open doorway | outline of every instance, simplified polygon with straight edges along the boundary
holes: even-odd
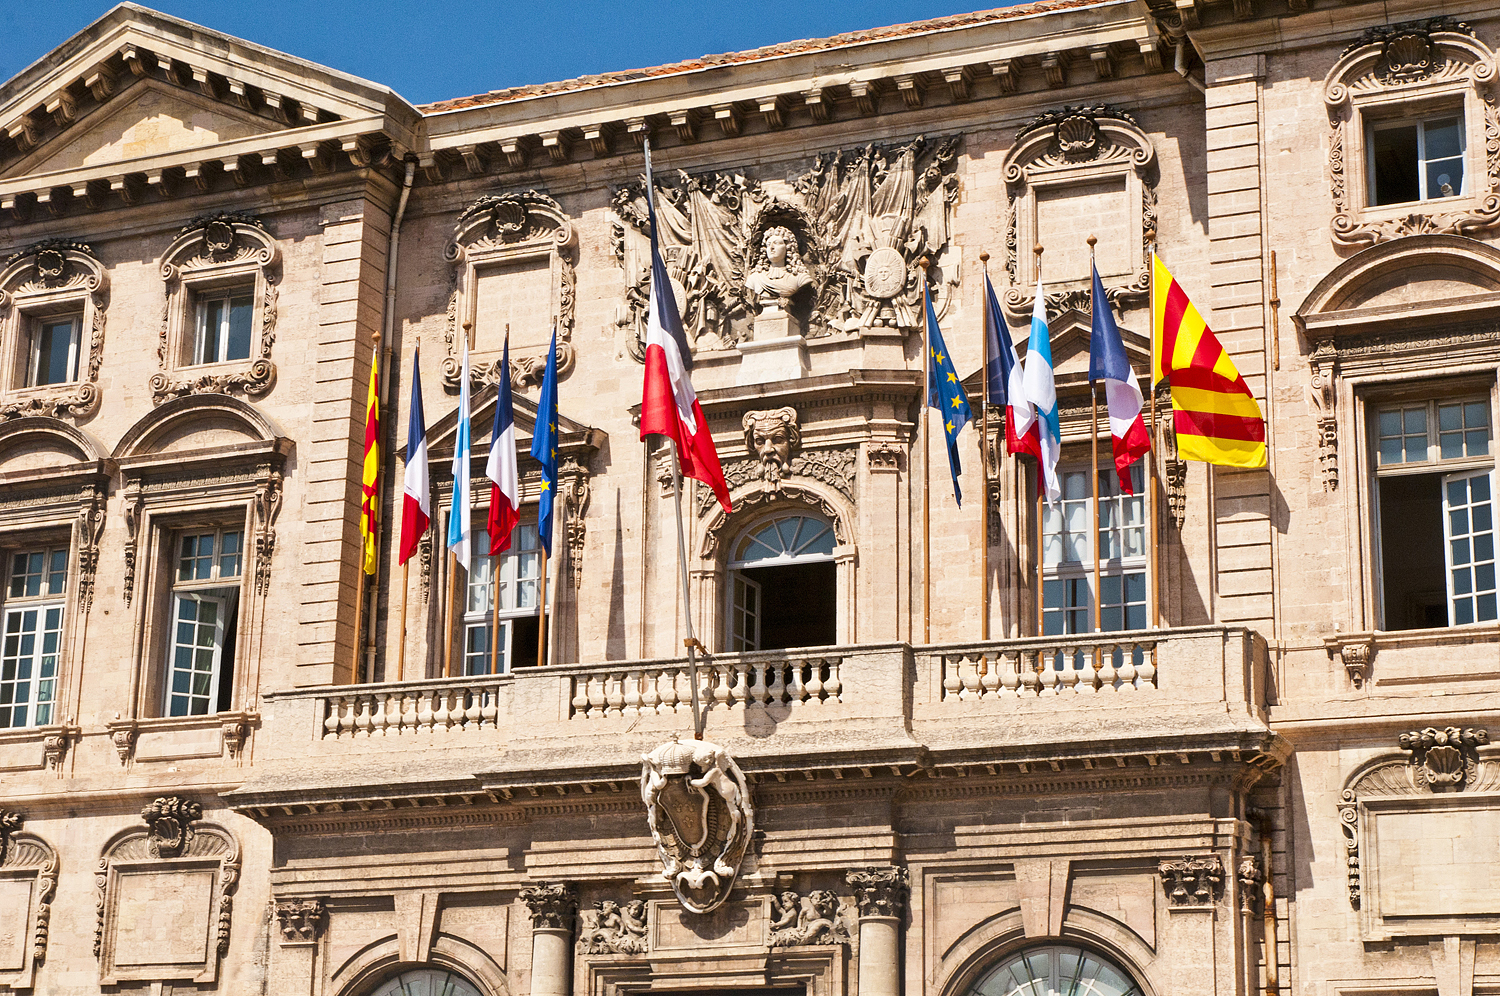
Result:
[[[767,650],[830,645],[837,641],[837,576],[833,556],[834,536],[831,524],[816,516],[788,514],[750,528],[733,547],[729,565],[726,647],[729,651]]]

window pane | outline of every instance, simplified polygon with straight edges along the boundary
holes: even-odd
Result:
[[[241,572],[242,556],[242,532],[237,531],[226,531],[221,535],[219,561],[219,578],[231,578],[239,576]]]
[[[36,369],[34,384],[41,385],[67,382],[75,379],[76,355],[74,338],[75,326],[74,320],[70,318],[64,321],[42,322],[38,335]]]
[[[60,548],[51,551],[51,561],[48,580],[48,594],[61,594],[65,586],[67,550]]]
[[[1373,204],[1380,205],[1415,201],[1420,198],[1418,166],[1419,149],[1418,140],[1418,125],[1412,125],[1376,128],[1371,133],[1371,156],[1374,166],[1374,179]]]
[[[1458,118],[1433,119],[1425,123],[1426,158],[1430,161],[1460,156],[1462,152],[1462,139]]]
[[[231,299],[229,310],[227,351],[224,359],[229,360],[246,360],[250,354],[252,307],[252,299],[247,296]]]
[[[1450,623],[1456,625],[1495,618],[1496,574],[1489,473],[1483,473],[1451,477],[1444,481],[1446,531],[1448,535],[1448,594],[1450,606]]]
[[[203,309],[204,323],[200,331],[200,352],[199,361],[203,363],[217,362],[221,359],[220,341],[224,319],[225,300],[221,299],[207,301]]]

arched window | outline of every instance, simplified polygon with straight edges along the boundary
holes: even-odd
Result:
[[[433,968],[419,968],[403,972],[379,985],[369,996],[484,996],[480,989],[461,976],[443,969]]]
[[[1142,991],[1127,972],[1099,955],[1075,946],[1063,945],[1049,945],[1025,949],[986,971],[964,991],[964,996],[1141,996]]]
[[[829,645],[836,642],[836,570],[834,560],[835,535],[831,523],[820,517],[802,514],[787,514],[759,523],[744,533],[730,548],[727,650],[738,651]]]

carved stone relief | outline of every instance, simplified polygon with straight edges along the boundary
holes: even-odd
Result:
[[[1029,247],[1038,241],[1039,195],[1051,191],[1063,192],[1080,183],[1118,182],[1122,185],[1131,218],[1132,243],[1125,282],[1106,280],[1106,297],[1118,309],[1128,302],[1145,300],[1149,293],[1149,254],[1157,232],[1157,167],[1154,145],[1130,113],[1108,104],[1071,105],[1043,112],[1022,127],[1003,167],[1008,199],[1005,267],[1011,285],[1003,295],[1004,311],[1018,321],[1032,311],[1034,294]],[[1049,317],[1086,303],[1088,290],[1062,290],[1046,296]],[[1064,279],[1077,279],[1081,274],[1067,274]]]
[[[13,939],[10,962],[0,974],[0,986],[10,992],[32,989],[35,969],[45,961],[49,937],[51,906],[58,880],[59,862],[56,850],[39,836],[23,830],[24,818],[19,812],[0,810],[0,872],[4,873],[2,881],[14,884],[6,894],[14,901],[0,905],[0,938]]]
[[[612,900],[603,900],[595,903],[593,909],[579,911],[579,927],[577,949],[580,954],[639,954],[648,951],[648,907],[645,901],[637,899],[622,904]]]
[[[258,398],[273,388],[277,371],[272,359],[277,313],[280,249],[260,221],[246,214],[223,213],[195,219],[182,229],[161,260],[160,271],[166,286],[166,300],[157,348],[159,370],[149,381],[154,405],[174,398],[200,394],[242,394]],[[217,288],[239,280],[253,284],[253,329],[248,358],[215,363],[195,364],[193,339],[197,324],[195,290]]]
[[[1485,728],[1427,728],[1400,734],[1397,744],[1406,757],[1392,752],[1373,761],[1359,771],[1341,792],[1338,811],[1346,848],[1348,896],[1353,909],[1362,909],[1361,845],[1361,806],[1370,799],[1431,798],[1434,794],[1500,791],[1500,765],[1486,760],[1480,751],[1490,743]]]
[[[1237,871],[1240,893],[1240,907],[1242,913],[1254,913],[1260,911],[1264,898],[1262,887],[1265,880],[1265,874],[1260,855],[1249,854],[1241,858]]]
[[[855,481],[857,470],[857,447],[851,446],[826,449],[796,450],[788,447],[786,452],[794,454],[782,465],[776,449],[781,444],[767,442],[768,455],[734,459],[722,465],[731,494],[757,481],[763,481],[761,501],[768,500],[778,494],[789,493],[796,478],[819,482],[832,488],[852,504],[856,504]],[[699,518],[707,516],[718,503],[710,490],[699,489],[697,505]],[[742,498],[736,497],[734,503],[737,510],[741,507]],[[796,446],[801,446],[800,433]]]
[[[326,908],[322,898],[300,899],[276,899],[274,910],[284,943],[305,943],[315,941],[321,936],[326,923]]]
[[[1333,242],[1340,247],[1361,247],[1404,236],[1428,234],[1473,235],[1500,224],[1500,110],[1489,90],[1497,71],[1493,52],[1475,37],[1471,27],[1448,16],[1370,28],[1347,49],[1325,78],[1324,94],[1330,125],[1329,175],[1333,215],[1330,227]],[[1375,108],[1398,111],[1403,103],[1446,97],[1462,100],[1465,126],[1482,121],[1484,158],[1481,172],[1466,177],[1466,191],[1451,200],[1433,197],[1424,210],[1385,217],[1367,202],[1363,163],[1369,157],[1362,138],[1364,114]]]
[[[283,475],[281,471],[272,470],[256,488],[254,499],[254,538],[256,562],[255,573],[255,593],[263,596],[268,591],[272,560],[276,541],[275,523],[281,507]]]
[[[1338,490],[1339,480],[1338,455],[1338,436],[1336,410],[1337,393],[1336,382],[1338,353],[1332,342],[1324,339],[1313,351],[1309,358],[1310,374],[1308,392],[1309,407],[1313,412],[1318,435],[1319,459],[1323,489],[1330,492]]]
[[[815,890],[803,895],[790,890],[771,896],[770,947],[778,947],[817,944],[841,944],[850,942],[850,930],[841,917],[842,905],[837,895],[829,890]]]
[[[1158,423],[1158,444],[1157,451],[1161,454],[1163,485],[1167,501],[1167,507],[1175,527],[1181,529],[1185,521],[1187,498],[1187,462],[1179,457],[1174,426],[1171,418],[1161,418]],[[1171,412],[1169,386],[1164,383],[1158,386],[1158,405]]]
[[[480,281],[486,269],[545,260],[549,270],[549,312],[544,327],[514,330],[545,342],[556,328],[558,377],[566,377],[576,364],[572,341],[575,319],[577,237],[571,222],[554,199],[536,190],[480,197],[461,212],[445,256],[452,270],[442,374],[444,385],[456,391],[461,373],[461,335],[478,320]],[[538,353],[529,354],[512,349],[508,374],[515,389],[541,383],[547,360],[545,347]],[[499,382],[501,359],[475,360],[471,354],[470,375],[472,389]],[[501,353],[499,339],[479,346],[482,352]]]
[[[28,352],[18,345],[29,332],[25,326],[41,317],[43,308],[48,316],[71,310],[81,313],[79,329],[79,366],[70,381],[0,391],[0,421],[26,416],[71,417],[80,418],[94,414],[101,398],[97,384],[102,363],[108,296],[108,277],[92,247],[82,242],[54,239],[34,244],[8,257],[0,267],[0,332],[8,346],[6,361],[0,365],[0,376],[5,384],[28,384],[30,374],[10,365],[27,363]]]
[[[186,979],[197,982],[215,982],[221,958],[227,954],[232,926],[233,897],[239,879],[241,858],[237,839],[225,828],[202,820],[202,805],[175,795],[154,800],[140,812],[143,825],[118,833],[104,849],[96,874],[96,921],[94,953],[99,960],[100,982],[107,986],[130,980]],[[182,941],[164,945],[151,923],[153,910],[165,894],[174,897],[171,908],[162,907]]]
[[[103,530],[105,518],[106,497],[104,487],[86,486],[81,491],[75,536],[78,553],[78,583],[79,605],[82,612],[87,613],[92,605],[95,579],[99,558],[99,543]]]
[[[957,270],[949,240],[951,211],[957,195],[956,158],[959,135],[933,144],[922,138],[901,146],[872,146],[818,156],[810,168],[784,179],[758,178],[740,173],[678,173],[674,183],[657,178],[658,240],[692,350],[724,349],[754,338],[754,318],[767,308],[789,311],[808,338],[867,329],[890,329],[908,333],[921,326],[919,260],[926,256],[939,275],[936,306],[945,311],[956,277]],[[618,254],[629,280],[619,324],[629,331],[628,351],[643,362],[645,317],[649,290],[649,257],[644,183],[637,182],[615,189],[613,205],[623,222]]]
[[[904,867],[893,866],[889,867],[873,867],[847,871],[845,881],[854,891],[860,917],[904,917],[910,890],[910,872]]]
[[[782,475],[790,470],[791,461],[801,450],[801,431],[796,410],[790,406],[777,409],[746,412],[741,421],[747,449],[761,465],[760,477],[774,488],[779,487]]]
[[[785,502],[804,505],[820,513],[832,523],[836,543],[842,545],[850,543],[850,534],[847,522],[851,509],[840,509],[824,495],[791,479],[784,482],[779,490],[773,491],[764,487],[735,494],[734,503],[735,517],[725,516],[720,506],[712,500],[700,509],[700,519],[707,513],[709,517],[699,555],[707,560],[717,555],[723,531],[731,522],[744,523],[746,514],[767,506]],[[845,451],[827,451],[845,453],[852,466],[855,450],[851,448]],[[735,461],[730,467],[750,467],[750,461]],[[735,479],[730,477],[731,491],[736,487]]]
[[[1217,855],[1161,861],[1157,867],[1169,905],[1176,907],[1210,905],[1222,896],[1225,874],[1224,864]]]
[[[674,738],[642,756],[641,790],[649,827],[662,863],[661,877],[669,883],[682,908],[693,913],[706,913],[718,908],[728,899],[755,827],[749,785],[735,761],[723,748],[704,740],[682,742]]]
[[[559,466],[559,495],[562,499],[562,516],[569,558],[568,564],[575,588],[581,587],[583,555],[586,543],[586,515],[592,497],[591,477],[585,464],[573,455],[564,455]]]

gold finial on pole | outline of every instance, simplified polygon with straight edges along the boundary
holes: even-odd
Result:
[[[986,252],[981,252],[979,258],[982,265],[987,265],[988,260],[990,259],[990,255]]]
[[[1093,252],[1098,240],[1095,235],[1092,234],[1087,237],[1086,242],[1090,248],[1091,256]]]
[[[1039,243],[1034,246],[1033,250],[1035,257],[1035,270],[1037,279],[1040,280],[1041,262],[1042,256],[1045,248]]]

